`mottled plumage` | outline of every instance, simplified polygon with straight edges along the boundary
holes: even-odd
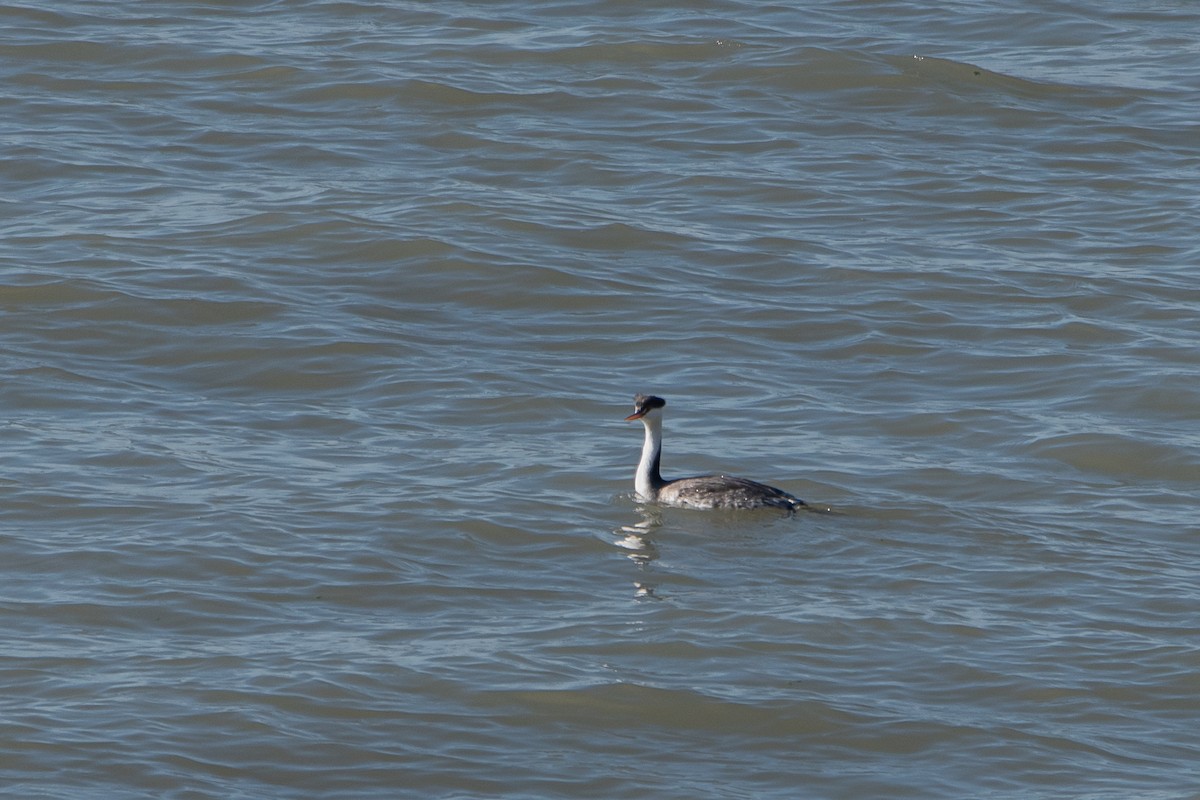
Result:
[[[712,475],[679,479],[667,482],[658,494],[658,502],[670,505],[677,505],[698,508],[753,508],[772,507],[790,510],[805,504],[797,498],[783,491],[749,479],[720,475]]]
[[[701,476],[668,481],[663,479],[660,472],[661,450],[661,410],[665,405],[663,398],[638,394],[635,398],[635,412],[625,420],[642,420],[646,431],[642,455],[635,478],[635,485],[639,498],[668,505],[705,509],[726,508],[736,509],[777,508],[789,511],[805,506],[804,502],[781,490],[747,479],[721,475]]]

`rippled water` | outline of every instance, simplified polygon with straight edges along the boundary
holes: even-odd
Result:
[[[914,3],[388,3],[285,1],[0,6],[4,150],[0,296],[5,469],[1,475],[2,774],[12,796],[53,798],[510,797],[1192,797],[1200,784],[1200,543],[1197,539],[1200,153],[1200,11],[1188,3],[928,7]],[[667,476],[728,470],[798,493],[822,513],[704,513],[639,506],[630,495],[641,427],[623,422],[635,390],[665,395]]]

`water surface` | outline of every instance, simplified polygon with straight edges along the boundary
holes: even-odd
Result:
[[[1196,487],[1199,483],[1196,186],[1200,181],[1200,15],[1184,3],[925,7],[908,2],[760,4],[391,4],[300,0],[229,6],[195,3],[0,7],[5,145],[0,251],[3,444],[0,623],[10,645],[0,664],[4,783],[20,797],[518,797],[1191,797],[1199,780]],[[832,513],[703,513],[640,506],[630,495],[641,430],[622,421],[637,390],[666,396],[666,475],[727,471],[775,484]]]

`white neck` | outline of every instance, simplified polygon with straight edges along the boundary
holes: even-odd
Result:
[[[645,435],[642,453],[635,477],[636,492],[642,499],[650,501],[656,499],[658,492],[666,483],[662,478],[660,472],[661,440],[661,417],[657,414],[642,417],[642,421],[645,427]]]

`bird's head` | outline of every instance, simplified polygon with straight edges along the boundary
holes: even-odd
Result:
[[[666,405],[666,400],[656,396],[641,394],[640,393],[635,396],[634,401],[635,409],[634,413],[625,418],[625,421],[631,421],[645,418],[648,415],[658,416],[658,411]]]

